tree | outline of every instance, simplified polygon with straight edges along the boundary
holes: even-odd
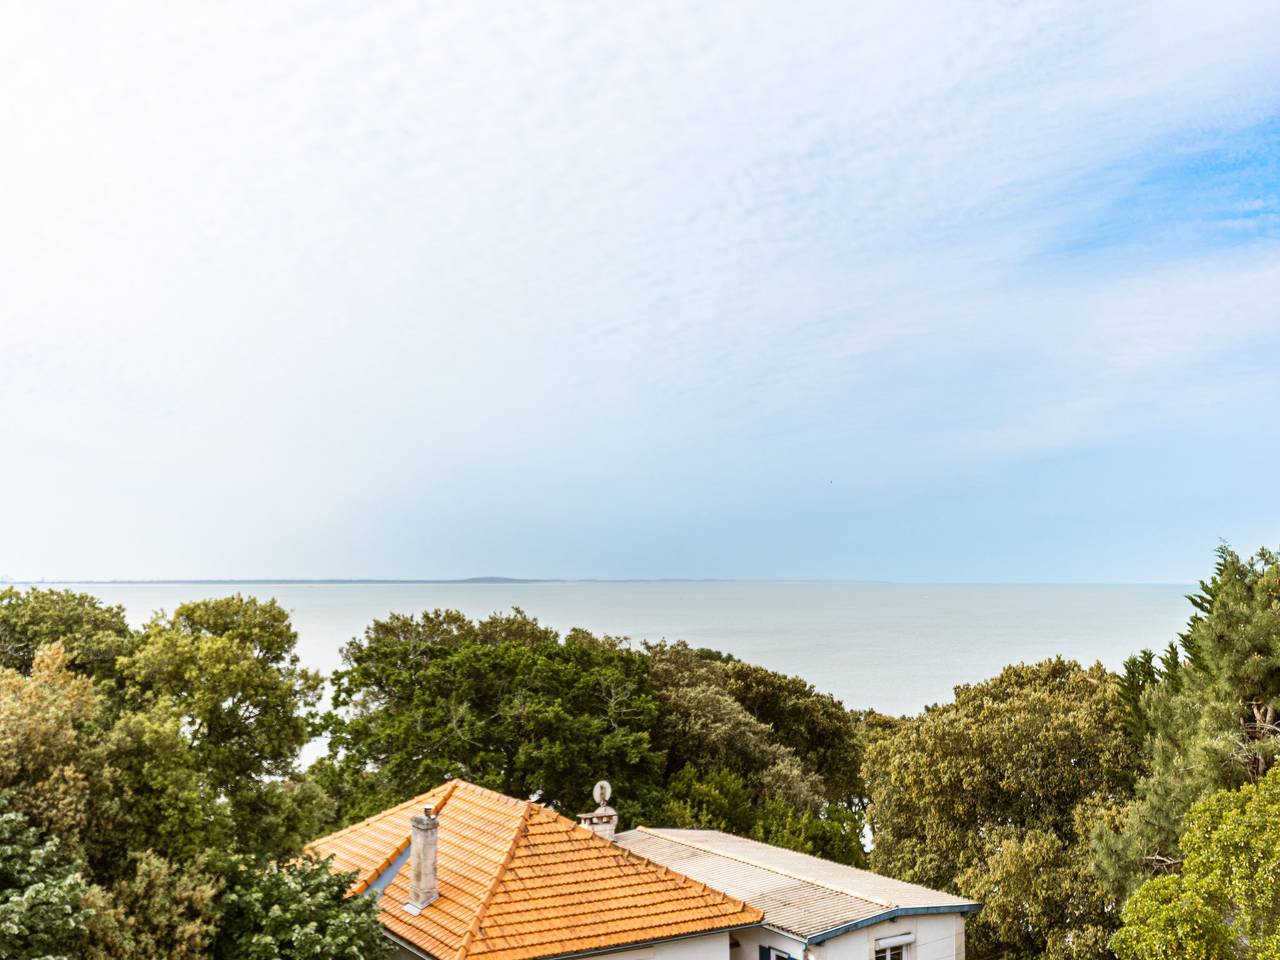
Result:
[[[232,957],[377,957],[386,943],[368,900],[344,901],[347,880],[331,879],[326,868],[313,865],[253,866],[294,855],[332,810],[318,785],[296,775],[296,757],[315,729],[320,677],[299,667],[289,616],[274,603],[236,597],[182,605],[172,617],[156,616],[139,635],[129,634],[113,611],[82,595],[44,591],[0,593],[0,636],[10,665],[0,671],[0,956],[105,960],[197,959],[209,957],[220,919],[232,924],[218,947]],[[217,896],[226,877],[235,882],[220,902]]]
[[[105,606],[95,596],[65,591],[32,588],[23,593],[11,587],[0,591],[0,666],[24,673],[30,673],[36,652],[42,647],[58,641],[64,646],[75,669],[99,679],[116,679],[115,659],[131,650],[134,639],[121,606]]]
[[[247,858],[239,858],[233,866],[229,889],[220,902],[222,921],[214,952],[215,960],[374,960],[390,956],[392,944],[383,933],[374,899],[367,896],[345,896],[356,874],[332,872],[330,862],[306,858],[284,865],[257,866]]]
[[[1158,667],[1149,653],[1130,667],[1131,705],[1128,726],[1141,732],[1149,771],[1138,783],[1135,798],[1118,824],[1094,830],[1096,871],[1116,896],[1123,897],[1149,876],[1177,871],[1183,857],[1179,841],[1185,814],[1196,801],[1216,791],[1258,781],[1271,767],[1280,751],[1280,559],[1265,549],[1246,561],[1225,545],[1219,548],[1214,574],[1189,599],[1195,610],[1177,646],[1166,652]]]
[[[184,729],[199,762],[217,788],[233,792],[242,781],[290,775],[299,752],[316,731],[315,707],[324,680],[317,673],[301,668],[295,651],[297,638],[286,613],[274,600],[264,601],[236,596],[183,604],[169,617],[158,616],[146,626],[138,650],[120,663],[132,700],[145,704],[160,701],[172,704],[183,718]]]
[[[177,866],[147,850],[130,856],[132,872],[115,884],[109,892],[95,888],[85,900],[94,912],[87,922],[87,942],[83,955],[88,960],[148,960],[162,956],[168,960],[206,960],[219,922],[213,902],[220,889],[219,882],[201,871],[199,864]]]
[[[728,769],[742,777],[755,804],[768,799],[781,800],[798,809],[816,812],[823,806],[824,785],[818,773],[807,769],[794,751],[779,741],[771,724],[757,718],[730,692],[727,661],[713,652],[697,650],[681,642],[645,645],[650,663],[648,685],[661,709],[657,740],[665,749],[668,780],[689,767],[700,775]]]
[[[90,678],[72,672],[70,655],[58,641],[36,650],[27,675],[13,668],[0,668],[0,790],[9,791],[11,808],[26,815],[34,825],[55,831],[74,846],[77,842],[85,821],[90,786],[87,772],[95,767],[82,733],[95,713],[97,702]]]
[[[574,630],[562,638],[520,611],[475,622],[455,611],[436,611],[418,617],[394,615],[371,625],[363,637],[344,648],[344,668],[334,673],[334,703],[344,713],[334,717],[328,778],[339,779],[346,804],[344,820],[367,815],[456,775],[514,796],[531,797],[573,813],[590,799],[592,784],[603,777],[613,781],[623,816],[654,794],[662,758],[650,740],[658,705],[645,691],[646,661],[623,641]]]
[[[850,809],[861,809],[865,804],[865,787],[861,778],[862,747],[860,718],[831,695],[818,692],[812,684],[799,677],[784,675],[753,664],[735,661],[725,666],[727,690],[751,716],[770,727],[776,740],[797,756],[804,769],[821,776],[823,797],[829,802]]]
[[[23,814],[9,808],[9,797],[0,793],[0,955],[11,960],[69,960],[80,957],[86,934],[86,924],[93,912],[83,904],[89,886],[63,844],[31,824]]]
[[[1145,882],[1123,907],[1123,926],[1111,942],[1119,960],[1269,960],[1280,955],[1280,768],[1275,768],[1258,781],[1233,790],[1221,790],[1194,805],[1186,817],[1186,829],[1179,843],[1183,858],[1181,873],[1155,877]]]
[[[315,708],[322,685],[321,676],[300,667],[295,650],[297,639],[286,612],[275,603],[237,596],[181,605],[171,617],[158,616],[147,625],[134,652],[118,661],[125,688],[104,744],[105,757],[118,775],[121,819],[145,831],[145,836],[122,837],[122,848],[104,852],[105,862],[120,862],[124,850],[149,846],[173,860],[191,860],[209,848],[281,856],[294,855],[331,814],[320,790],[300,777],[295,765],[300,751],[319,727]]]
[[[1137,755],[1124,730],[1124,704],[1117,679],[1099,665],[1086,669],[1059,658],[1037,664],[1011,666],[985,683],[956,687],[954,703],[931,708],[869,747],[865,768],[874,841],[872,867],[902,879],[952,891],[985,902],[983,911],[969,923],[976,954],[988,951],[1010,958],[1103,956],[1116,905],[1089,873],[1089,829],[1130,796]]]
[[[860,757],[859,720],[835,699],[818,693],[806,682],[679,642],[646,645],[650,661],[649,686],[662,708],[657,739],[667,754],[668,778],[660,805],[648,812],[656,822],[684,827],[720,829],[846,863],[863,864],[863,791],[857,768]]]
[[[689,765],[669,781],[663,793],[663,800],[653,817],[653,821],[668,827],[691,829],[716,829],[851,865],[864,866],[866,859],[862,844],[864,818],[860,811],[829,805],[823,811],[799,810],[779,800],[759,800],[743,778],[733,771],[718,769],[701,774]]]

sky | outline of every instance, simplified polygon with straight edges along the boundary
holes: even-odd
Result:
[[[965,582],[1189,582],[1207,574],[1220,539],[1247,552],[1280,539],[1280,19],[1266,3],[1060,2],[442,2],[50,3],[0,12],[0,487],[0,574],[11,578],[628,577],[814,578]]]

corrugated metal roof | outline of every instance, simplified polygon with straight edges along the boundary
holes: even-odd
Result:
[[[880,915],[931,912],[971,912],[979,905],[963,898],[767,844],[713,830],[656,829],[643,827],[617,835],[615,841],[649,860],[669,867],[763,910],[766,924],[805,940],[848,925],[868,921]]]

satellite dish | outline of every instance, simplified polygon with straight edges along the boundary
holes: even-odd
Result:
[[[596,802],[601,806],[606,805],[611,797],[611,786],[608,781],[602,780],[597,782],[593,789],[593,796]]]

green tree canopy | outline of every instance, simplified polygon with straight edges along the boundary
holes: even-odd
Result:
[[[90,784],[89,773],[96,767],[90,739],[85,735],[99,704],[90,679],[71,670],[71,657],[59,641],[37,649],[26,674],[14,668],[0,668],[0,790],[9,791],[12,808],[28,817],[33,824],[53,831],[78,850],[80,837],[86,819]]]
[[[383,933],[373,897],[345,895],[356,874],[333,872],[330,863],[306,858],[280,866],[272,864],[263,867],[241,857],[233,866],[228,892],[221,899],[222,922],[214,953],[215,960],[376,960],[390,956],[393,946]]]
[[[729,660],[713,652],[695,649],[682,642],[646,645],[650,663],[648,684],[661,708],[657,739],[665,749],[668,779],[688,768],[703,774],[726,769],[741,777],[755,803],[774,798],[802,810],[815,811],[822,807],[824,786],[816,771],[806,768],[799,755],[778,738],[775,728],[767,721],[755,717],[730,689]],[[748,696],[755,693],[746,682]]]
[[[32,825],[22,813],[10,808],[8,796],[0,792],[0,955],[11,960],[78,960],[85,942],[88,921],[93,913],[84,903],[89,885],[61,842]]]
[[[0,669],[0,790],[5,804],[0,846],[0,955],[126,960],[208,957],[220,918],[214,907],[224,877],[239,870],[237,851],[259,863],[292,858],[331,815],[331,807],[316,785],[296,776],[297,754],[316,726],[314,710],[321,680],[298,666],[289,618],[275,603],[235,597],[183,605],[170,617],[157,617],[139,634],[126,638],[96,629],[102,609],[91,598],[54,591],[31,591],[16,597],[5,593],[6,614],[32,646],[29,661]],[[319,943],[343,943],[344,909],[339,905],[317,916],[308,937]],[[80,658],[69,647],[108,634],[120,641],[113,661]],[[241,919],[237,936],[251,937],[250,921]],[[11,953],[5,935],[23,943],[22,951]]]
[[[119,606],[106,606],[95,596],[69,591],[31,588],[23,593],[14,588],[0,589],[0,665],[24,673],[30,672],[37,650],[56,641],[62,644],[75,668],[98,679],[116,679],[116,658],[131,651],[135,638],[127,623],[124,609]]]
[[[329,817],[331,810],[318,788],[301,778],[296,769],[298,754],[320,725],[315,709],[323,682],[317,674],[299,667],[295,635],[286,612],[274,602],[236,596],[180,605],[170,617],[158,616],[147,625],[134,652],[118,661],[125,686],[113,724],[105,731],[103,753],[117,780],[117,823],[145,831],[145,837],[122,833],[115,848],[103,848],[98,863],[122,862],[124,851],[146,845],[172,860],[192,860],[208,849],[285,856],[295,854]]]
[[[954,703],[931,708],[869,747],[866,766],[874,844],[872,866],[895,877],[967,895],[986,904],[969,926],[978,954],[987,951],[1010,958],[1103,956],[1115,906],[1090,874],[1087,837],[1090,827],[1130,795],[1137,757],[1123,727],[1124,707],[1117,679],[1099,665],[1087,669],[1057,658],[1033,665],[1010,666],[990,681],[956,688]]]
[[[1274,768],[1258,782],[1233,790],[1222,790],[1195,804],[1186,816],[1186,828],[1179,843],[1183,858],[1181,873],[1148,879],[1126,903],[1123,910],[1124,925],[1111,941],[1119,960],[1271,960],[1280,956],[1280,768]]]
[[[158,616],[146,626],[136,652],[121,660],[121,671],[127,681],[129,701],[144,706],[160,701],[176,710],[197,761],[217,789],[233,793],[241,781],[290,775],[299,751],[319,729],[315,709],[323,683],[321,675],[301,667],[295,650],[297,638],[286,612],[275,602],[235,596],[180,605],[170,617]]]
[[[209,956],[218,922],[214,903],[222,883],[202,872],[201,864],[175,865],[148,851],[131,854],[129,868],[109,891],[95,888],[85,900],[94,911],[87,923],[87,940],[83,954],[86,960],[137,960],[162,957],[166,960],[204,960]]]
[[[612,779],[623,814],[652,794],[662,761],[650,738],[658,707],[645,690],[646,660],[622,641],[573,630],[565,638],[519,611],[476,622],[455,611],[436,611],[417,617],[396,615],[373,623],[362,638],[344,649],[344,668],[334,673],[335,703],[346,714],[334,721],[331,776],[345,782],[346,818],[368,815],[455,775],[515,796],[532,797],[572,813],[589,802],[594,781]]]
[[[799,677],[784,675],[757,665],[734,660],[725,667],[728,692],[751,716],[771,729],[777,741],[796,756],[804,769],[821,776],[821,793],[826,801],[851,809],[859,809],[865,805],[866,791],[861,776],[862,754],[861,717],[845,708],[834,696],[818,692],[813,685]]]
[[[1273,765],[1280,746],[1280,560],[1266,549],[1246,560],[1225,546],[1220,548],[1214,573],[1190,599],[1195,610],[1178,644],[1158,661],[1149,653],[1131,661],[1128,671],[1129,729],[1140,734],[1149,767],[1125,816],[1115,826],[1098,826],[1094,838],[1097,871],[1118,897],[1129,893],[1148,876],[1176,871],[1183,857],[1179,840],[1185,814],[1196,801],[1216,791],[1256,781]]]
[[[861,864],[865,859],[862,843],[864,791],[860,775],[860,718],[804,681],[679,642],[646,644],[650,665],[648,684],[661,709],[656,738],[667,757],[666,785],[659,805],[647,811],[652,822],[681,827],[720,829],[846,863]]]

